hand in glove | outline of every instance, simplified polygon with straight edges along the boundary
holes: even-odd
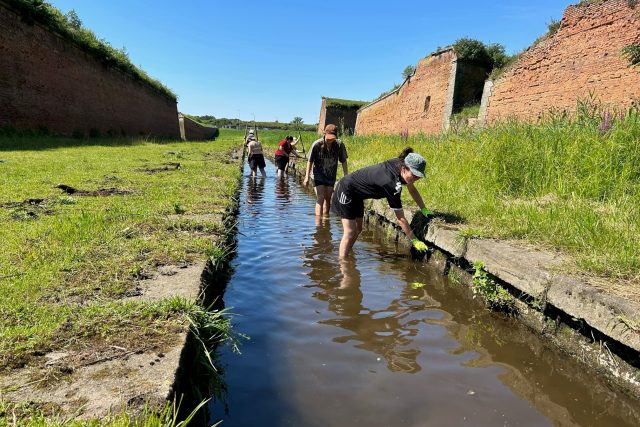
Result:
[[[420,212],[426,217],[432,216],[434,215],[432,211],[425,207],[425,208],[420,209]]]
[[[411,241],[413,248],[420,252],[426,252],[428,249],[427,245],[423,242],[416,238],[415,238],[411,240]]]

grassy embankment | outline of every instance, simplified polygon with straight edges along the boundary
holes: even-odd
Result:
[[[411,146],[428,160],[427,178],[418,183],[418,188],[430,209],[457,217],[465,228],[464,235],[513,239],[517,239],[557,249],[572,256],[576,265],[567,267],[597,277],[619,280],[631,292],[640,295],[640,232],[640,112],[636,109],[608,114],[590,103],[579,103],[579,113],[572,119],[550,115],[540,123],[533,125],[509,122],[484,130],[445,134],[437,137],[418,135],[403,140],[398,136],[346,137],[351,171],[395,156],[406,146]]]
[[[116,345],[129,348],[128,344],[140,342],[161,344],[169,331],[185,328],[189,317],[215,321],[219,332],[228,331],[228,319],[208,316],[196,303],[174,298],[151,303],[125,298],[136,293],[136,282],[162,265],[177,265],[224,255],[225,250],[210,237],[226,233],[220,219],[196,222],[175,214],[223,213],[233,201],[240,173],[237,162],[230,161],[230,151],[242,141],[237,135],[224,133],[216,142],[160,142],[101,139],[84,140],[42,137],[0,137],[0,355],[0,366],[4,369],[16,368],[47,351]],[[56,187],[59,183],[84,190],[116,188],[127,194],[103,196],[68,195]],[[178,170],[169,163],[181,163]]]

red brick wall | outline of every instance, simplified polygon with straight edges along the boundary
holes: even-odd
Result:
[[[107,67],[66,40],[38,25],[26,24],[4,4],[0,1],[0,126],[11,126],[18,129],[30,129],[45,128],[55,134],[71,135],[76,131],[88,135],[93,128],[103,135],[109,134],[179,138],[176,100],[167,98],[150,87],[115,69]]]
[[[605,0],[581,6],[570,6],[566,9],[557,33],[525,52],[513,67],[494,83],[486,109],[486,122],[490,124],[511,116],[525,120],[535,120],[551,108],[573,112],[578,100],[587,98],[591,92],[606,105],[628,106],[635,100],[640,99],[640,68],[630,68],[627,59],[621,56],[621,49],[627,45],[640,42],[640,5],[632,9],[628,0]]]
[[[443,130],[445,109],[451,109],[451,103],[449,87],[454,70],[453,63],[456,58],[452,50],[448,50],[441,53],[427,57],[418,63],[414,76],[409,78],[396,92],[374,103],[359,109],[356,127],[357,135],[378,134],[397,134],[405,131],[411,134],[419,132],[432,133],[438,133]],[[431,97],[428,110],[424,111],[426,97]]]

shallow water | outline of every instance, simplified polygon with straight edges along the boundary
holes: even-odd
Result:
[[[516,322],[482,308],[462,285],[456,285],[419,262],[410,260],[406,249],[385,238],[374,226],[368,227],[355,246],[355,259],[341,263],[336,256],[342,228],[337,217],[317,224],[313,214],[313,196],[292,179],[277,180],[272,164],[267,165],[267,179],[245,179],[242,195],[237,256],[233,263],[235,271],[224,294],[224,303],[235,315],[235,330],[251,337],[242,344],[240,356],[223,348],[219,362],[227,388],[225,399],[211,403],[212,422],[223,420],[222,426],[558,426],[638,426],[638,402],[608,388],[569,357],[544,344],[540,338]]]

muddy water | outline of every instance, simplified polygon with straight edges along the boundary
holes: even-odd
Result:
[[[277,181],[272,165],[267,166],[268,178],[253,180],[246,178],[242,195],[237,257],[234,262],[235,271],[223,299],[236,315],[235,330],[251,336],[237,356],[224,349],[220,359],[227,388],[226,397],[211,404],[212,421],[224,420],[223,426],[381,426],[638,426],[638,403],[612,391],[570,359],[552,348],[547,348],[539,338],[514,321],[486,311],[470,298],[468,291],[407,257],[407,251],[386,239],[371,225],[355,245],[355,259],[341,264],[336,257],[342,228],[336,217],[317,224],[313,215],[313,197],[292,179]]]

